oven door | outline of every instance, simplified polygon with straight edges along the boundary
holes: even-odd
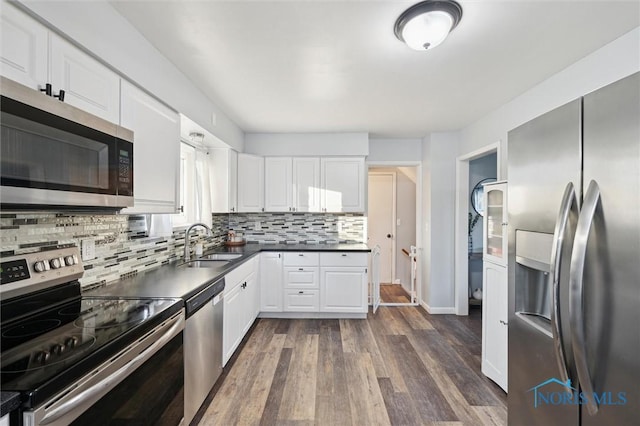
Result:
[[[184,405],[183,331],[185,323],[183,310],[148,333],[136,342],[35,410],[23,412],[24,425],[111,425],[115,424],[140,425],[179,425],[183,419]]]
[[[32,90],[3,79],[3,95],[1,99],[0,167],[2,190],[2,204],[23,207],[51,206],[89,208],[101,207],[120,208],[133,205],[133,137],[130,131],[58,101]],[[10,89],[15,89],[10,97],[4,93]]]

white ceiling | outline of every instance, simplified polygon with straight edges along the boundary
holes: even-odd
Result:
[[[427,52],[414,52],[394,37],[393,24],[401,12],[416,1],[254,1],[209,1],[118,1],[111,4],[246,132],[336,132],[363,131],[379,137],[421,137],[431,132],[459,129],[469,124],[593,51],[640,25],[640,1],[459,1],[463,8],[462,21],[443,44]]]

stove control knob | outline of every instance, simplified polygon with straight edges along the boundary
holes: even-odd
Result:
[[[74,257],[70,255],[71,256],[66,256],[64,259],[65,263],[67,266],[71,266],[75,264]]]
[[[37,353],[35,358],[37,362],[41,363],[39,364],[44,364],[49,360],[50,356],[50,352],[46,350],[40,351],[42,352]]]
[[[55,258],[51,260],[50,263],[52,269],[58,269],[63,266],[61,263],[59,258]]]
[[[51,347],[51,352],[52,352],[56,355],[61,355],[65,350],[66,348],[67,347],[61,344],[56,344]]]
[[[65,340],[65,345],[67,348],[71,348],[75,347],[78,341],[79,340],[75,337],[70,337]]]
[[[38,272],[43,272],[46,270],[45,263],[44,261],[37,261],[36,263],[35,261],[34,267],[33,265],[35,271]]]

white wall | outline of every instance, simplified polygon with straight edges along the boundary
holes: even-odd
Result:
[[[425,223],[424,234],[423,254],[422,259],[424,263],[422,301],[431,313],[453,313],[454,299],[454,273],[453,269],[454,249],[454,239],[455,177],[455,163],[458,150],[459,138],[459,133],[455,132],[448,133],[433,133],[424,139],[422,148],[424,189],[423,208],[423,215]]]
[[[403,161],[415,161],[421,157],[422,143],[422,139],[391,139],[369,138],[369,155],[366,161],[370,162],[385,161],[385,162],[394,161],[402,162]]]
[[[507,172],[508,151],[507,146],[507,133],[512,129],[542,114],[606,85],[640,70],[640,27],[606,45],[544,81],[472,124],[462,129],[460,138],[459,155],[464,155],[496,141],[501,141],[500,180],[508,179]]]
[[[184,114],[236,150],[243,151],[243,132],[213,101],[206,96],[173,64],[154,47],[124,18],[106,1],[41,1],[19,0],[27,9],[73,40],[88,52],[109,65],[129,80],[134,82],[177,111]],[[212,113],[216,114],[216,125],[212,125]]]
[[[339,156],[343,155],[350,156],[367,156],[369,152],[369,140],[368,133],[355,132],[353,133],[246,133],[245,138],[245,152],[258,155],[273,156]]]

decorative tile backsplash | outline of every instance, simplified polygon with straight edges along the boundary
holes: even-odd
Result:
[[[248,243],[279,244],[295,243],[314,244],[359,243],[365,242],[366,217],[361,214],[299,213],[244,213],[229,215],[229,229],[244,237]]]
[[[82,239],[93,239],[96,246],[96,259],[84,261],[85,273],[80,282],[84,288],[105,283],[158,267],[182,256],[184,248],[184,229],[175,229],[169,237],[149,237],[147,233],[147,218],[143,215],[100,215],[53,213],[20,213],[14,214],[0,213],[0,239],[2,256],[37,251],[44,247],[71,243],[79,246]],[[192,242],[201,241],[206,249],[224,244],[229,229],[242,236],[250,243],[303,243],[307,244],[360,243],[365,241],[366,217],[357,214],[271,213],[249,214],[213,214],[213,237],[207,237],[200,228],[193,236]]]
[[[72,243],[79,246],[82,239],[94,239],[96,246],[96,259],[84,261],[85,273],[80,280],[83,287],[109,282],[120,278],[158,267],[182,256],[184,248],[184,237],[185,229],[174,230],[171,236],[151,238],[146,233],[146,215],[74,215],[47,213],[27,214],[0,214],[1,250],[4,256],[34,251],[43,247]],[[227,234],[226,220],[214,221],[214,236],[207,239],[201,230],[193,234],[193,242],[200,240],[206,248],[223,244]]]

